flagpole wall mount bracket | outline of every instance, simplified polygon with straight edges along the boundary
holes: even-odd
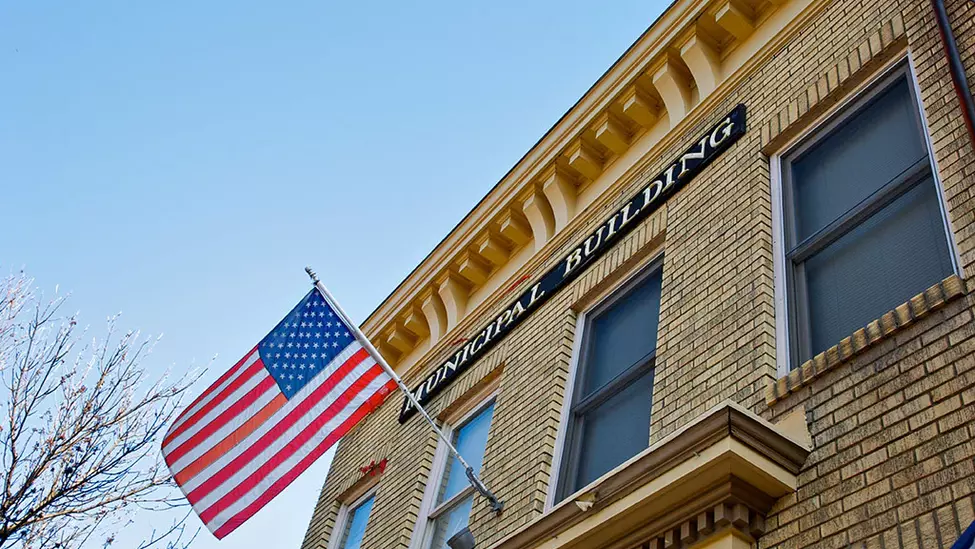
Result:
[[[490,501],[491,510],[499,514],[501,513],[504,507],[504,502],[499,500],[481,481],[476,475],[472,467],[468,466],[465,472],[472,485],[478,493]]]

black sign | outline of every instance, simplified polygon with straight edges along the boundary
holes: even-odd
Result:
[[[428,402],[469,367],[483,354],[501,340],[525,318],[556,292],[580,274],[597,258],[610,249],[613,243],[634,228],[727,148],[745,133],[745,105],[738,105],[731,113],[715,126],[573,249],[557,264],[453,354],[449,359],[428,376],[412,393],[421,405]],[[401,425],[417,411],[405,397],[399,418]]]

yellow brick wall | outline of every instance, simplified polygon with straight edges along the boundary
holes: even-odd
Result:
[[[776,378],[770,180],[768,154],[845,96],[885,60],[909,47],[918,75],[923,104],[966,278],[975,276],[975,212],[971,188],[975,165],[929,3],[921,0],[835,0],[749,76],[667,150],[655,151],[643,174],[625,183],[587,211],[575,234],[559,235],[562,245],[530,276],[533,281],[677,154],[739,102],[747,104],[749,132],[655,214],[532,315],[432,402],[428,410],[435,416],[491,372],[501,368],[500,387],[481,476],[507,505],[502,517],[493,517],[483,500],[476,501],[471,527],[483,548],[542,514],[568,373],[577,308],[594,300],[636,267],[665,252],[658,352],[650,441],[658,440],[724,399],[731,399],[772,420],[804,406],[816,447],[801,474],[799,491],[777,503],[759,547],[843,547],[854,543],[887,548],[948,546],[972,517],[975,488],[975,370],[972,296],[961,297],[771,405],[766,402],[765,387]],[[401,426],[396,422],[401,400],[398,394],[342,440],[302,548],[325,548],[340,504],[336,498],[360,478],[359,466],[388,458],[363,544],[364,549],[407,548],[438,441],[417,416]],[[971,81],[975,81],[975,4],[966,0],[947,1]],[[446,359],[451,347],[413,378],[414,383]],[[508,296],[477,320],[476,326],[497,315]]]

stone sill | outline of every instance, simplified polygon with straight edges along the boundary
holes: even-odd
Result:
[[[725,402],[703,414],[695,420],[567,498],[553,509],[493,545],[489,549],[630,549],[634,547],[669,548],[699,543],[711,547],[737,547],[734,540],[745,540],[747,547],[765,532],[765,515],[779,497],[796,490],[798,473],[810,451],[807,431],[803,420],[798,433],[793,425],[774,425],[732,402]]]
[[[836,345],[808,360],[799,367],[773,382],[769,382],[766,388],[766,399],[769,406],[773,405],[799,389],[806,386],[829,371],[845,363],[876,344],[893,336],[957,298],[966,295],[969,291],[965,281],[956,275],[952,275],[936,284],[862,328],[842,340]]]

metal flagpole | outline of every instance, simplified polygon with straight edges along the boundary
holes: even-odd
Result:
[[[331,307],[352,330],[357,340],[366,349],[389,376],[394,380],[410,402],[418,411],[465,469],[466,475],[473,488],[490,502],[492,511],[500,513],[503,508],[503,503],[486,487],[463,457],[420,404],[406,385],[359,328],[356,323],[352,322],[311,268],[306,266],[306,271],[316,288]]]

